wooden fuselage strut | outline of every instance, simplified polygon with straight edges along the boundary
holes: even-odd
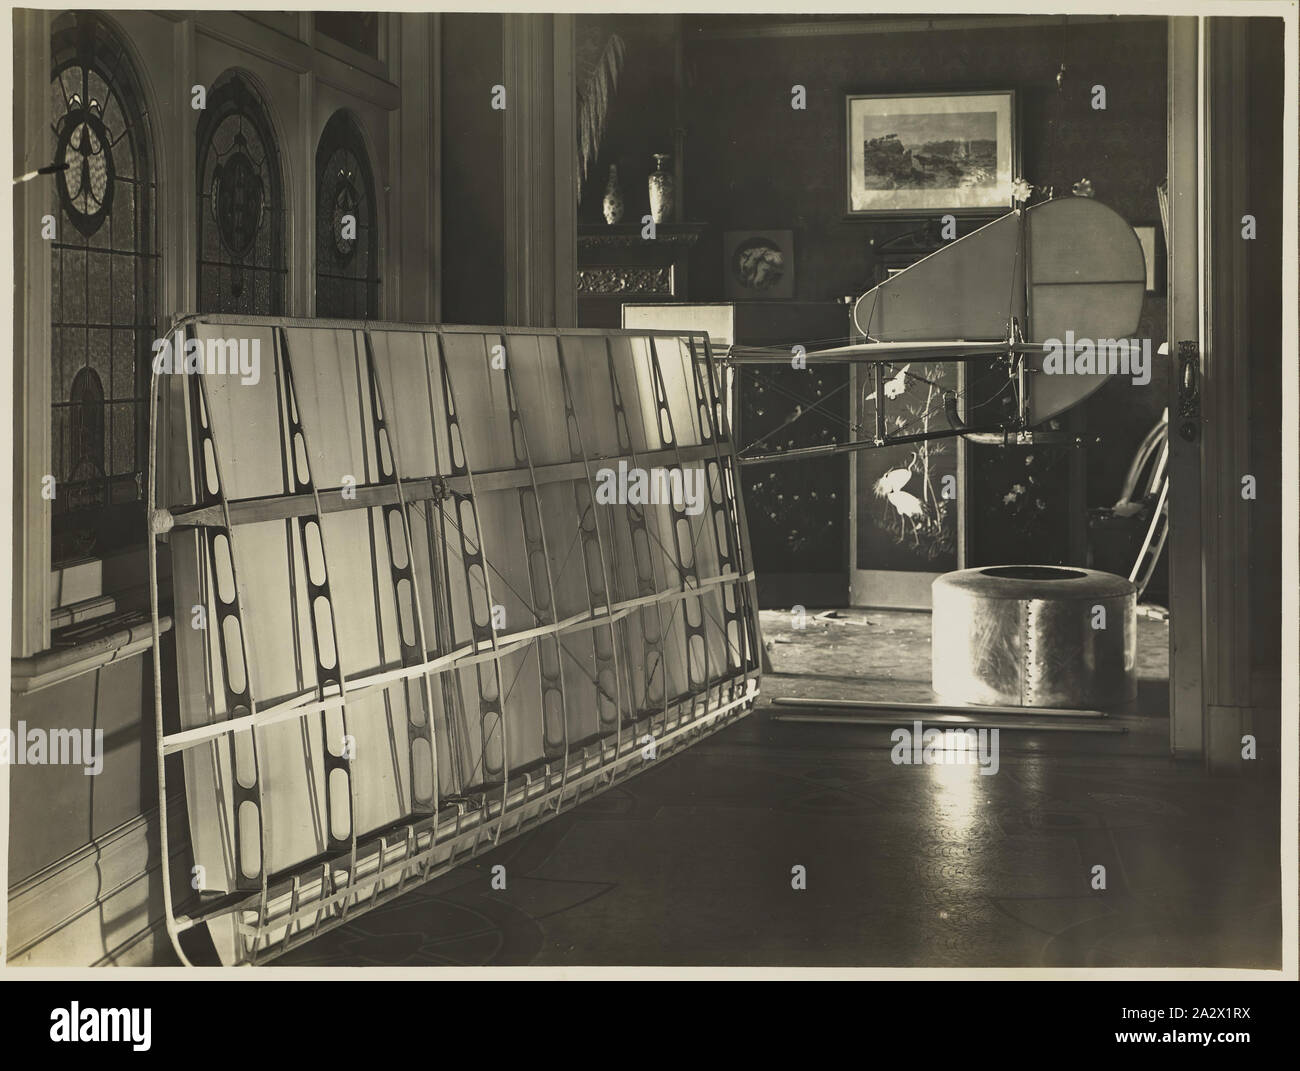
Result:
[[[1131,226],[1113,210],[1091,198],[1067,197],[1015,210],[926,257],[862,295],[854,305],[854,325],[866,341],[798,354],[805,363],[850,363],[871,366],[875,388],[874,426],[870,438],[740,457],[742,465],[769,464],[958,436],[996,445],[1068,440],[1066,433],[1043,425],[1080,402],[1119,372],[1107,364],[1093,371],[1054,374],[1043,362],[1069,340],[1123,344],[1137,330],[1145,291],[1145,266],[1141,246]],[[943,392],[948,428],[905,434],[887,432],[885,380],[894,366],[923,362],[991,362],[1004,369],[1014,402],[1010,415],[980,426],[966,426],[960,393]],[[724,359],[728,364],[796,367],[789,349],[731,346]]]

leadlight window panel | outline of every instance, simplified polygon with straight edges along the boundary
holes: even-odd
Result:
[[[279,156],[269,116],[260,96],[240,74],[220,78],[208,94],[206,108],[201,111],[196,135],[198,188],[198,301],[200,313],[284,314],[286,278],[284,194]]]
[[[52,455],[49,469],[56,482],[52,505],[52,565],[106,554],[142,539],[144,470],[147,453],[147,392],[151,342],[157,334],[154,164],[143,92],[122,40],[101,16],[71,12],[55,20],[51,42],[51,159],[68,167],[52,176],[52,209],[56,229],[52,244],[51,339]]]
[[[378,232],[374,181],[364,141],[355,121],[346,111],[338,111],[328,121],[319,140],[316,156],[317,192],[316,277],[316,314],[319,318],[372,319],[379,317]]]

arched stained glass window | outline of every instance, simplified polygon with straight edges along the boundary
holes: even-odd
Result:
[[[141,86],[121,38],[103,17],[87,13],[68,13],[55,20],[51,43],[51,152],[53,162],[67,167],[54,174],[51,315],[52,472],[57,483],[52,508],[52,559],[56,566],[86,556],[101,555],[142,538],[143,482],[146,455],[147,389],[151,343],[157,333],[154,165]]]
[[[241,74],[225,74],[211,87],[196,131],[198,190],[198,311],[276,316],[284,312],[286,280],[284,193],[279,156],[269,115],[259,95]]]
[[[316,156],[317,192],[316,275],[316,316],[325,318],[374,319],[379,317],[378,232],[374,182],[363,138],[352,117],[345,111],[337,111],[326,124],[319,141]]]

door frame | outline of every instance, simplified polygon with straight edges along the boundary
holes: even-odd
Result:
[[[1249,361],[1251,357],[1249,296],[1251,280],[1241,228],[1251,168],[1260,165],[1250,134],[1247,76],[1251,60],[1246,17],[1181,16],[1168,19],[1168,332],[1171,367],[1169,386],[1170,750],[1175,757],[1199,759],[1211,772],[1243,772],[1243,737],[1254,732],[1255,700],[1252,690],[1251,501],[1242,498],[1242,477],[1251,472]],[[1284,436],[1295,446],[1295,307],[1283,301]],[[1258,227],[1282,226],[1284,264],[1296,263],[1295,163],[1283,153],[1282,221],[1258,219]],[[1294,129],[1296,114],[1296,22],[1293,14],[1285,19],[1285,90],[1282,130]],[[1284,590],[1294,591],[1294,517],[1284,511],[1289,529],[1283,543]],[[1283,656],[1289,696],[1294,696],[1295,659]],[[1285,718],[1283,748],[1295,746],[1295,726]],[[1195,373],[1195,389],[1185,389],[1184,371]],[[1294,457],[1284,453],[1284,462],[1294,478]]]
[[[1204,197],[1201,163],[1201,98],[1204,36],[1201,17],[1170,17],[1168,27],[1167,162],[1169,231],[1166,235],[1169,361],[1175,362],[1169,378],[1170,423],[1168,469],[1170,488],[1168,499],[1169,637],[1169,710],[1170,752],[1176,757],[1195,757],[1203,752],[1203,612],[1201,570],[1203,535],[1201,528],[1201,421],[1195,398],[1180,399],[1178,363],[1181,346],[1187,345],[1186,356],[1193,366],[1189,374],[1200,376],[1202,337],[1201,211]],[[1194,432],[1196,441],[1190,441],[1178,430],[1185,421]]]

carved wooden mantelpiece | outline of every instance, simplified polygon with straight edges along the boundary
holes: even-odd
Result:
[[[640,295],[673,296],[673,267],[669,265],[661,267],[625,267],[603,266],[579,268],[577,272],[577,291],[579,295]]]
[[[667,302],[688,300],[688,255],[704,229],[704,225],[667,223],[656,225],[653,238],[643,237],[642,223],[608,225],[601,224],[581,225],[578,230],[578,261],[576,285],[579,326],[588,327],[619,327],[622,304],[642,301]]]

